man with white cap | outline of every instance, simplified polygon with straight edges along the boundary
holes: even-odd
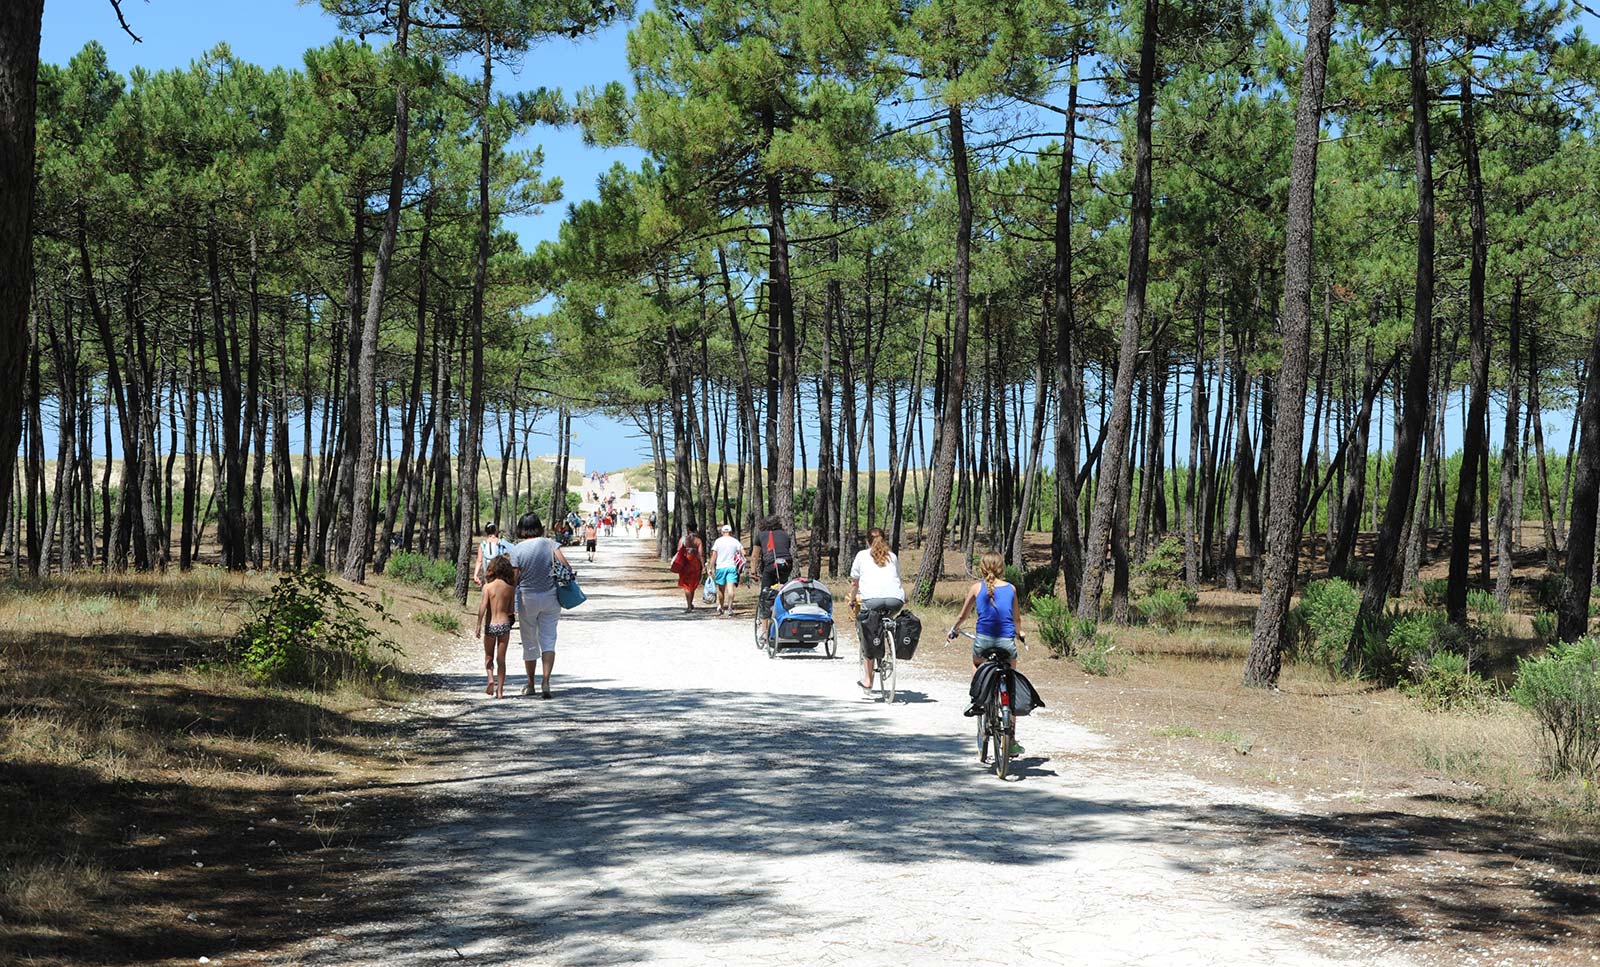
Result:
[[[720,535],[713,545],[711,557],[714,569],[713,576],[717,589],[719,616],[732,617],[735,593],[744,559],[744,550],[741,542],[732,535],[732,526],[726,523],[720,526]]]

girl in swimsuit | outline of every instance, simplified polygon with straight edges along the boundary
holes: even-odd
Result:
[[[483,639],[487,683],[486,694],[498,698],[503,698],[506,672],[506,657],[513,617],[514,599],[514,573],[509,557],[502,554],[488,561],[474,635]]]

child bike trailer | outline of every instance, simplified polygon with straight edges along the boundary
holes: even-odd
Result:
[[[785,650],[813,650],[821,645],[829,659],[837,654],[837,638],[832,614],[833,596],[822,583],[802,578],[792,580],[780,588],[764,590],[756,625],[756,645],[772,657]],[[771,619],[768,623],[766,635],[762,637],[760,623],[770,601]]]

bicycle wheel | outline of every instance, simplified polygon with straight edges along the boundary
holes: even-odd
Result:
[[[878,684],[882,700],[887,703],[893,703],[895,695],[895,661],[891,643],[886,640],[880,640],[880,646],[886,646],[883,655],[877,662]]]
[[[759,649],[763,649],[765,646],[762,633],[762,619],[759,613],[759,606],[758,611],[753,621],[753,625],[752,629],[755,646]]]
[[[988,716],[986,712],[975,716],[978,757],[980,763],[988,763]]]
[[[830,633],[830,635],[826,640],[824,647],[826,656],[831,659],[837,656],[838,641],[836,633]]]
[[[1014,732],[1014,720],[1009,709],[1003,708],[998,712],[997,730],[993,740],[995,744],[995,769],[997,777],[1003,780],[1007,778],[1012,759]]]

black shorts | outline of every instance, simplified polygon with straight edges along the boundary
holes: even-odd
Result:
[[[597,542],[596,540],[587,540],[585,544],[587,552],[593,552],[596,550]]]
[[[785,561],[781,564],[764,564],[762,575],[762,586],[782,585],[788,582],[792,571],[792,561]]]

